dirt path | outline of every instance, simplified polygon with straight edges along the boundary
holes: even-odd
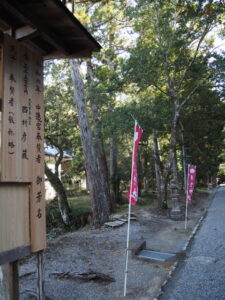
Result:
[[[104,227],[98,230],[84,229],[61,236],[49,243],[45,253],[45,290],[48,297],[53,300],[111,300],[124,299],[123,291],[127,225],[114,229]],[[195,225],[204,213],[210,200],[206,201],[205,194],[190,209],[190,218],[188,222],[188,229],[184,231],[184,221],[173,221],[166,214],[158,216],[157,211],[146,207],[142,208],[138,207],[133,210],[138,219],[131,222],[131,247],[141,238],[147,241],[147,248],[158,251],[175,253],[180,252],[187,241]],[[138,259],[130,256],[129,263],[129,267],[127,293],[126,299],[154,299],[157,295],[162,284],[168,276],[172,266],[170,265],[162,265]],[[35,264],[35,258],[34,256],[24,261],[20,268],[21,300],[33,299],[27,295],[34,292],[36,283]],[[85,281],[80,279],[69,279],[67,275],[60,279],[52,273],[56,273],[75,272],[72,274],[85,273],[91,271],[102,273],[111,277],[114,281],[101,281],[93,279],[89,281]]]

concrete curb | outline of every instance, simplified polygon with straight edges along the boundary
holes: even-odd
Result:
[[[187,241],[182,249],[183,252],[187,252],[187,250],[190,246],[192,242],[203,221],[206,217],[208,213],[209,205],[203,215],[195,226]],[[177,268],[179,264],[179,260],[177,260],[173,265],[170,271],[166,280],[164,281],[159,289],[158,295],[152,300],[160,300],[160,296],[162,296],[164,292],[164,289],[165,287],[172,277],[173,274]],[[216,188],[213,193],[214,194],[210,195],[210,199],[212,202],[214,198],[218,189]]]

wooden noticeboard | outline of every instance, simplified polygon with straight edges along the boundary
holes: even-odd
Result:
[[[30,221],[29,214],[29,185],[3,184],[5,185],[0,184],[0,211],[5,213],[1,213],[0,224],[0,242],[0,252],[26,245],[30,245],[30,238],[29,225]]]
[[[1,52],[0,61],[0,86],[1,112],[0,129],[1,127],[0,180],[1,183],[10,183],[13,187],[14,191],[21,184],[25,184],[29,191],[29,204],[21,201],[21,205],[29,205],[29,215],[20,218],[22,223],[28,224],[30,235],[30,243],[32,251],[35,252],[45,248],[45,228],[44,169],[44,114],[43,91],[43,60],[40,55],[31,49],[23,45],[13,38],[5,34],[3,41],[0,45]],[[8,204],[0,198],[0,202],[0,220],[3,216]],[[13,193],[12,206],[17,200],[17,192]],[[8,229],[0,227],[0,236]],[[10,250],[11,244],[10,244],[4,248]]]

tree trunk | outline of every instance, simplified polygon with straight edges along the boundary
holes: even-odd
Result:
[[[172,163],[173,169],[172,167],[173,173],[173,180],[176,185],[178,185],[178,180],[177,161],[176,156],[177,132],[177,128],[180,115],[180,107],[179,102],[177,99],[175,102],[175,106],[174,117],[172,122],[171,137],[171,157]]]
[[[182,147],[182,160],[183,176],[183,189],[185,192],[186,193],[187,176],[186,167],[187,166],[186,159],[186,150],[184,138],[184,128],[181,122],[180,121],[181,131]]]
[[[113,212],[115,209],[115,205],[112,199],[110,194],[109,179],[107,163],[106,158],[101,129],[101,126],[99,116],[99,111],[94,99],[93,100],[90,94],[90,96],[91,107],[92,113],[94,126],[95,148],[96,150],[98,167],[100,176],[101,176],[102,186],[104,192],[106,196],[110,212]],[[91,63],[90,61],[87,65],[87,67],[88,76],[90,83],[89,82],[90,86],[92,81],[93,82],[94,78],[93,73],[91,67]]]
[[[172,181],[174,186],[176,187],[174,193],[175,191],[176,196],[173,197],[172,207],[171,212],[171,218],[179,219],[181,217],[181,213],[179,201],[179,191],[178,193],[179,187],[178,177],[177,160],[176,150],[177,138],[177,130],[178,122],[180,115],[180,108],[179,101],[177,98],[174,102],[175,109],[174,110],[174,116],[172,124],[171,135],[171,153],[172,163],[173,179]]]
[[[148,161],[146,157],[145,156],[144,154],[143,156],[143,164],[142,162],[143,170],[143,190],[146,191],[147,191],[147,190],[149,187],[149,183],[147,179],[147,175]]]
[[[110,175],[111,191],[114,203],[119,203],[121,202],[121,198],[119,189],[120,185],[120,182],[118,174],[117,163],[117,153],[116,138],[114,134],[112,134],[112,135],[110,138],[110,158],[109,162],[110,170]]]
[[[45,173],[49,181],[55,190],[57,194],[57,198],[59,210],[62,218],[63,223],[67,226],[70,226],[70,215],[69,217],[70,210],[69,205],[67,200],[67,196],[64,188],[62,183],[57,175],[53,172],[51,170],[47,165],[46,163],[45,165]]]
[[[92,204],[93,224],[94,226],[98,226],[102,224],[108,220],[109,216],[109,208],[106,196],[102,188],[102,184],[101,177],[99,173],[93,141],[92,137],[91,132],[87,109],[85,99],[83,82],[82,78],[80,74],[78,62],[75,60],[71,60],[72,76],[73,83],[74,89],[74,99],[76,106],[76,110],[77,110],[80,129],[81,141],[84,153],[85,161],[90,192]]]
[[[97,155],[97,160],[99,172],[101,177],[102,185],[103,190],[106,196],[110,212],[113,212],[115,209],[115,204],[113,200],[111,199],[109,183],[109,179],[107,163],[102,139],[102,135],[101,133],[98,115],[98,110],[96,105],[95,104],[91,104],[92,113],[93,115],[94,127],[95,143],[95,147]]]
[[[162,174],[161,167],[161,161],[159,153],[159,148],[157,134],[155,129],[153,129],[153,144],[154,162],[155,172],[156,182],[157,198],[158,202],[158,206],[162,207],[162,203],[166,203],[165,185],[165,181]]]
[[[173,162],[172,166],[173,164],[173,181],[178,185],[179,180],[178,179],[178,175],[177,160],[177,156],[176,151],[175,149]]]
[[[63,159],[63,151],[58,145],[54,145],[58,148],[59,152],[59,155],[55,157],[55,174],[60,180],[61,175],[60,177],[59,171],[59,167]]]

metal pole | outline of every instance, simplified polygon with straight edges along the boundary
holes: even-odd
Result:
[[[186,198],[186,204],[185,217],[185,231],[187,228],[187,218],[188,206],[188,202]]]
[[[185,216],[185,231],[187,228],[187,220],[188,206],[187,196],[188,194],[188,185],[189,175],[189,171],[188,173],[186,185],[186,194],[185,192],[186,196],[186,200],[185,198],[186,203]],[[189,163],[188,165],[188,171],[189,169]]]
[[[127,285],[128,267],[129,249],[129,245],[130,227],[130,223],[131,205],[131,197],[132,185],[133,171],[134,153],[135,137],[135,133],[136,125],[137,123],[135,119],[134,133],[133,144],[132,162],[131,182],[130,190],[129,201],[128,219],[127,237],[127,241],[126,256],[125,270],[124,279],[124,297],[126,296],[127,290]]]
[[[124,284],[124,297],[126,296],[127,290],[127,282],[128,270],[128,266],[129,250],[129,244],[130,228],[130,222],[131,206],[131,201],[129,201],[129,205],[128,218],[128,223],[127,236],[127,240],[126,257],[125,269]]]

